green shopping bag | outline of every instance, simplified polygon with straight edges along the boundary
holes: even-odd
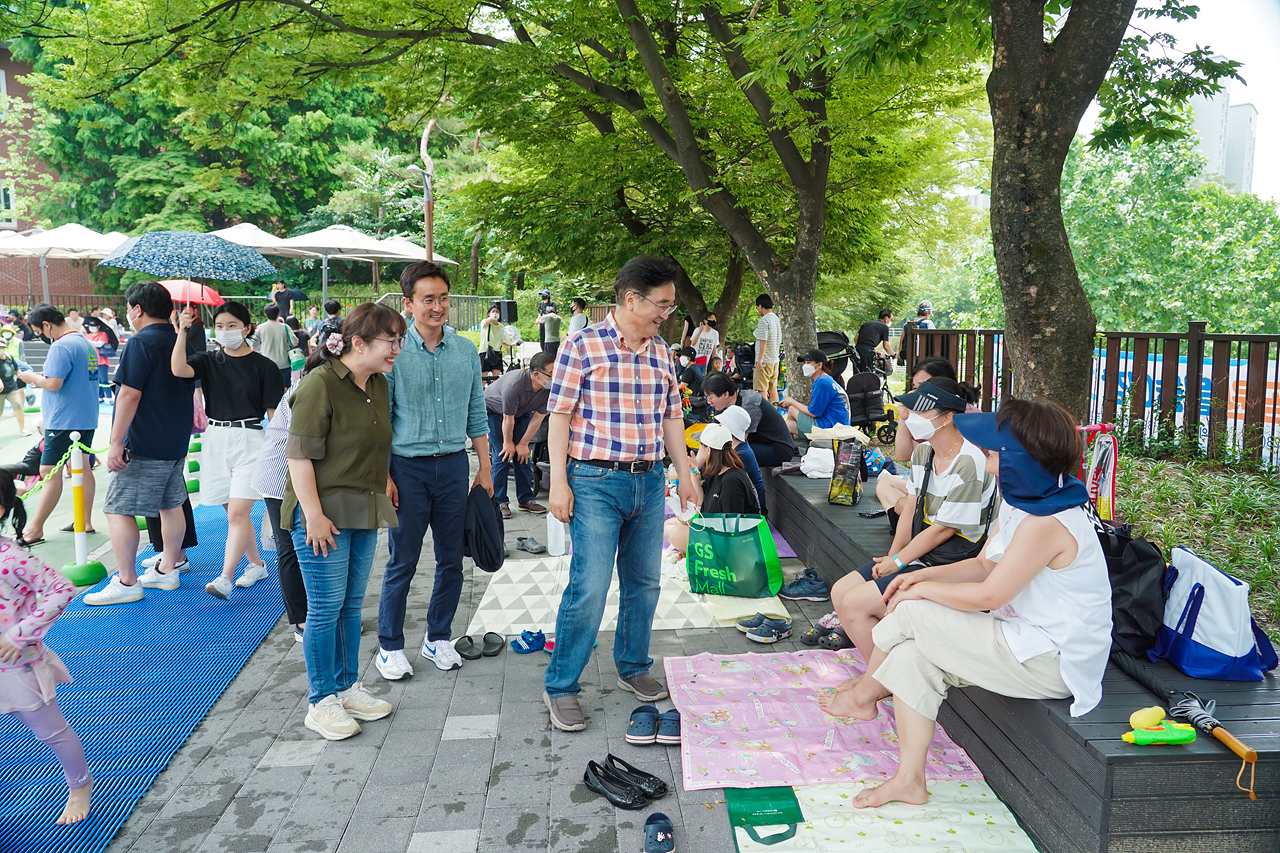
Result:
[[[742,829],[752,841],[766,846],[776,844],[794,837],[800,824],[805,820],[793,788],[789,786],[756,788],[725,788],[726,803],[737,846],[737,829]],[[756,828],[762,826],[785,826],[784,831],[761,837]]]
[[[776,547],[772,534],[763,516],[731,514],[695,515],[689,522],[690,530],[686,562],[691,592],[754,598],[765,598],[775,596],[784,584]]]

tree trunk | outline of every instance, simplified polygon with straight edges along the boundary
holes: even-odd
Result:
[[[1055,400],[1082,421],[1087,418],[1096,321],[1075,267],[1062,217],[1060,187],[1063,165],[1082,116],[1099,89],[1126,29],[1137,0],[1075,0],[1066,21],[1051,44],[1044,41],[1044,0],[993,0],[992,9],[994,56],[987,87],[994,128],[991,218],[994,252],[1006,314],[1006,363],[1014,365],[1014,393],[1019,396]]]
[[[478,230],[472,241],[470,257],[470,293],[474,294],[478,292],[480,261],[480,252],[482,244],[487,232],[483,228]],[[477,135],[477,145],[478,143],[478,133]]]

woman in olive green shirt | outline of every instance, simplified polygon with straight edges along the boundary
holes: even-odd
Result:
[[[307,362],[307,371],[290,400],[292,416],[285,452],[289,468],[289,482],[281,509],[282,526],[291,531],[308,599],[308,616],[303,644],[309,683],[307,727],[329,740],[344,739],[360,732],[359,721],[387,717],[392,706],[365,691],[358,678],[361,609],[376,547],[378,528],[397,526],[396,513],[386,494],[392,429],[389,420],[388,374],[401,348],[406,327],[403,317],[388,307],[367,302],[354,309],[339,328],[327,321]]]

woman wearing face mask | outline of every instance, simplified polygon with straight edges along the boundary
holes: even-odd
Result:
[[[678,362],[680,374],[680,382],[688,387],[692,395],[701,395],[704,375],[696,370],[693,363],[696,356],[696,352],[693,347],[684,347],[678,351]]]
[[[268,575],[259,553],[250,513],[254,502],[262,497],[249,483],[263,440],[263,416],[271,417],[285,390],[281,373],[273,361],[251,349],[245,340],[253,331],[248,309],[238,302],[227,302],[215,308],[214,323],[217,351],[187,354],[187,338],[195,313],[189,308],[179,315],[176,341],[171,358],[171,368],[175,377],[200,380],[210,426],[204,437],[201,499],[204,504],[222,503],[228,514],[228,529],[222,573],[205,587],[209,594],[228,601],[233,590],[233,578],[242,555],[248,558],[249,566],[234,585],[245,589]]]
[[[899,523],[889,552],[840,579],[832,588],[832,601],[845,631],[867,661],[872,651],[871,631],[886,613],[881,597],[896,573],[911,573],[929,566],[945,565],[976,556],[984,543],[997,503],[997,478],[987,471],[983,450],[963,438],[952,419],[965,411],[966,402],[958,382],[937,377],[898,399],[905,427],[920,443],[912,455],[908,494],[899,505],[899,512],[912,523]]]
[[[691,346],[697,351],[693,364],[699,375],[705,378],[707,366],[711,358],[717,354],[719,347],[719,334],[716,328],[717,320],[714,314],[709,314],[701,322],[691,338]]]
[[[481,337],[480,358],[483,377],[491,380],[501,375],[502,369],[502,339],[504,327],[500,319],[500,305],[495,301],[491,306],[486,317],[481,322]]]
[[[819,349],[815,348],[808,351],[797,360],[803,363],[803,375],[812,378],[810,401],[807,407],[788,395],[780,403],[787,411],[787,425],[792,436],[801,436],[807,438],[814,427],[829,428],[838,424],[849,425],[849,414],[847,396],[829,373],[831,366],[829,358]]]
[[[724,424],[714,423],[707,426],[700,435],[700,446],[696,459],[693,481],[698,497],[695,501],[701,514],[759,514],[760,507],[755,488],[733,446],[733,435]],[[682,557],[687,548],[689,536],[689,522],[674,516],[664,523],[664,533],[674,553]]]

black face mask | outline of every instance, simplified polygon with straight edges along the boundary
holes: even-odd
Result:
[[[37,333],[37,337],[43,342],[50,345],[54,342],[51,339],[42,333]]]

